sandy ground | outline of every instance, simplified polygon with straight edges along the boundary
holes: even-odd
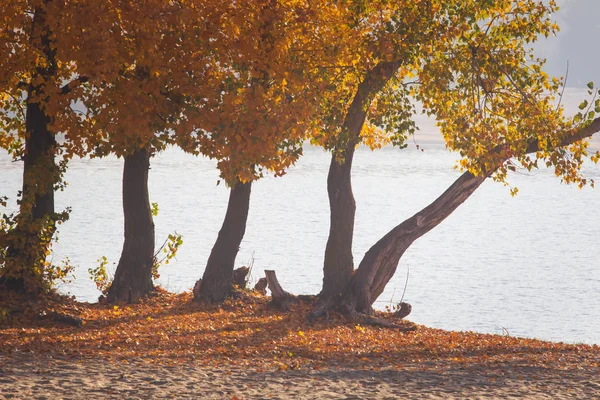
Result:
[[[407,398],[525,398],[556,399],[565,398],[600,399],[600,368],[557,370],[540,367],[498,364],[491,369],[477,365],[451,366],[428,364],[405,365],[401,369],[357,370],[350,367],[330,366],[326,369],[314,370],[261,371],[222,367],[218,369],[182,363],[170,367],[141,362],[112,362],[90,359],[73,361],[19,355],[15,357],[0,356],[0,399],[122,399],[173,398],[230,399],[384,399]]]

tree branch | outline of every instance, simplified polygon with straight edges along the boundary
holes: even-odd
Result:
[[[85,76],[81,76],[71,81],[62,87],[60,91],[61,94],[67,94],[80,85],[89,81],[89,78]]]
[[[359,287],[363,284],[367,283],[371,301],[375,301],[381,293],[395,272],[400,259],[403,254],[413,242],[437,226],[474,193],[477,189],[494,171],[493,170],[476,176],[469,172],[464,173],[442,194],[430,204],[394,228],[368,250],[351,280],[349,285]],[[571,135],[564,138],[558,147],[563,147],[592,136],[600,130],[600,118],[597,118],[585,127],[575,130]],[[539,145],[539,141],[537,139],[530,142],[526,149],[526,154],[532,153],[542,150]],[[500,146],[495,148],[492,152],[500,152],[503,148]]]

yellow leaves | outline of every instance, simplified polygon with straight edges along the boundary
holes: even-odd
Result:
[[[389,144],[390,142],[389,136],[381,129],[367,122],[363,126],[360,135],[362,137],[363,143],[373,150],[382,148],[384,146]]]
[[[191,294],[175,295],[160,291],[152,298],[143,300],[138,304],[118,309],[122,314],[115,314],[115,307],[72,302],[55,306],[62,310],[67,309],[86,320],[86,329],[46,323],[40,326],[40,321],[19,314],[16,320],[4,320],[0,336],[0,352],[43,352],[50,356],[75,357],[96,357],[128,362],[141,359],[161,363],[202,363],[209,366],[233,366],[267,369],[323,368],[344,365],[363,366],[370,369],[379,368],[382,364],[401,370],[410,359],[421,365],[435,368],[436,363],[477,363],[485,366],[510,363],[522,365],[542,363],[583,368],[597,364],[598,348],[584,345],[569,345],[470,332],[451,332],[419,326],[417,332],[407,334],[391,329],[370,328],[341,320],[334,316],[330,321],[317,321],[308,328],[304,318],[312,305],[299,305],[288,314],[277,314],[267,307],[269,299],[265,297],[250,297],[232,301],[222,307],[202,306],[192,302]],[[0,311],[12,307],[0,303]],[[22,305],[22,301],[15,301],[15,305]]]

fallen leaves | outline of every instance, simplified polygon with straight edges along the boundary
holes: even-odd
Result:
[[[369,369],[392,368],[431,368],[434,361],[436,368],[480,364],[492,367],[506,363],[545,365],[559,370],[574,368],[598,368],[600,353],[598,346],[573,345],[470,332],[451,332],[419,326],[416,332],[405,333],[392,329],[358,325],[346,321],[332,312],[328,320],[310,324],[304,319],[311,305],[299,304],[289,313],[280,313],[268,307],[268,298],[251,293],[244,294],[241,298],[226,301],[222,306],[206,306],[191,302],[191,293],[176,295],[160,291],[137,304],[118,307],[86,303],[54,304],[53,308],[64,307],[86,321],[82,327],[65,326],[48,320],[38,320],[25,312],[18,313],[5,321],[0,331],[0,354],[30,353],[64,357],[89,358],[98,357],[125,362],[135,360],[164,364],[183,362],[215,366],[247,366],[257,369],[329,368],[349,364]]]

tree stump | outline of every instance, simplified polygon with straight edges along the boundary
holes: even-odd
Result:
[[[296,305],[297,301],[296,297],[285,291],[281,286],[278,281],[274,270],[265,270],[265,274],[267,282],[268,287],[271,292],[272,299],[270,304],[274,307],[279,309],[283,311],[289,311],[291,303]]]
[[[255,283],[254,289],[263,295],[266,295],[266,289],[268,285],[267,280],[267,279],[263,277],[264,278],[260,278],[256,284]]]
[[[232,280],[232,284],[240,289],[242,289],[246,288],[247,283],[248,279],[247,276],[250,272],[250,268],[246,266],[243,266],[233,271]]]
[[[402,319],[409,315],[412,310],[412,306],[408,303],[402,302],[398,305],[399,309],[394,313],[394,316],[399,318]]]

